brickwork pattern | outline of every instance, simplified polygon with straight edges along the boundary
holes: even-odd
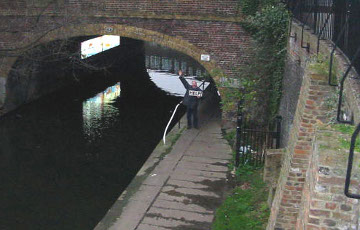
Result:
[[[358,200],[347,198],[344,194],[344,189],[347,161],[347,155],[348,149],[339,148],[340,144],[340,138],[345,138],[345,135],[335,131],[327,127],[322,126],[317,130],[314,145],[314,154],[312,154],[310,169],[307,174],[303,197],[301,205],[302,208],[298,220],[297,229],[311,229],[315,230],[330,229],[358,229],[359,204]],[[359,155],[356,153],[355,164],[356,165],[353,169],[352,180],[353,185],[357,185],[351,187],[353,193],[359,193]]]
[[[249,34],[245,32],[239,24],[234,22],[210,21],[188,20],[141,19],[139,18],[93,18],[87,20],[85,23],[80,20],[76,22],[65,26],[80,25],[87,28],[89,25],[106,24],[110,27],[114,25],[121,25],[134,27],[150,31],[154,31],[165,35],[178,38],[184,40],[211,55],[211,58],[217,62],[221,69],[223,69],[227,75],[235,76],[235,69],[248,63],[251,52],[251,39]],[[0,36],[0,49],[8,49],[26,46],[44,34],[44,31],[51,31],[55,23],[50,19],[45,23],[38,25],[42,29],[36,30],[32,34],[24,33],[5,33]],[[14,20],[9,20],[8,24],[14,24]],[[20,28],[12,28],[15,31]],[[67,37],[71,37],[71,34],[67,34]],[[60,23],[55,24],[62,27]]]
[[[315,129],[317,122],[325,119],[326,109],[323,105],[324,99],[331,88],[327,84],[326,79],[322,76],[310,72],[306,72],[303,81],[300,94],[289,144],[287,148],[287,152],[284,158],[282,170],[280,176],[277,190],[272,208],[271,222],[268,229],[293,229],[296,224],[301,202],[306,174],[309,168],[310,158],[312,151],[312,143],[314,139]]]
[[[302,49],[300,43],[301,27],[293,22],[292,33],[293,37],[289,38],[288,53],[291,64],[298,63],[299,67],[305,71],[296,110],[290,132],[287,150],[283,159],[282,167],[267,229],[275,229],[279,230],[288,229],[337,229],[353,229],[354,225],[345,225],[343,220],[354,221],[356,214],[345,213],[351,210],[356,210],[354,206],[356,202],[345,199],[340,188],[343,186],[345,173],[334,176],[322,175],[322,169],[328,166],[331,170],[331,162],[321,161],[316,161],[315,133],[319,122],[328,120],[326,115],[329,111],[323,104],[324,99],[334,90],[328,84],[328,76],[315,75],[309,68],[308,63],[312,56],[316,54],[317,37],[305,30],[304,35],[304,45],[309,44],[310,50]],[[355,115],[355,123],[359,118],[359,97],[358,93],[360,88],[359,79],[350,77],[357,76],[354,70],[345,83],[345,103]],[[336,57],[336,63],[340,78],[347,66],[347,59],[338,51]],[[323,40],[320,44],[320,53],[327,55],[331,52],[331,45]],[[346,165],[339,167],[344,171]],[[325,189],[325,194],[319,194],[324,192],[321,188]],[[335,202],[346,202],[341,204]]]
[[[310,45],[309,52],[305,49],[301,47],[301,26],[297,22],[293,22],[292,27],[292,34],[296,38],[290,38],[288,50],[291,57],[293,61],[297,62],[304,70],[312,56],[317,55],[317,36],[313,35],[309,30],[304,30],[304,39],[303,44],[305,47],[308,43]],[[350,72],[344,85],[344,96],[345,98],[343,111],[351,111],[354,115],[354,119],[355,123],[360,123],[360,96],[358,92],[360,91],[360,80],[359,73],[353,68]],[[347,57],[343,54],[341,50],[337,49],[334,56],[334,65],[333,70],[337,70],[337,77],[338,81],[340,81],[348,67],[350,62]],[[333,48],[333,44],[326,40],[320,41],[319,53],[325,56],[329,56]]]
[[[191,15],[197,15],[201,14],[205,15],[234,16],[238,14],[239,9],[237,0],[199,0],[195,1],[183,0],[155,0],[100,0],[96,1],[88,0],[62,0],[56,1],[56,4],[47,5],[49,1],[37,0],[0,0],[0,15],[9,14],[9,15],[34,13],[45,8],[45,14],[53,14],[65,9],[70,12],[73,11],[85,14],[92,12],[100,12],[102,16],[105,12],[107,15],[132,14],[130,15],[143,14],[153,15],[166,14]]]
[[[4,31],[0,35],[0,53],[6,56],[0,60],[0,88],[4,88],[10,70],[14,59],[7,56],[9,50],[25,47],[38,41],[45,42],[53,40],[70,38],[74,36],[105,34],[117,34],[123,36],[131,34],[131,38],[155,42],[168,47],[173,48],[190,56],[201,63],[208,70],[219,69],[226,75],[232,78],[236,77],[236,69],[247,65],[251,51],[251,38],[242,28],[238,22],[241,18],[238,13],[239,9],[237,0],[226,0],[222,1],[214,0],[207,1],[203,0],[197,1],[180,0],[168,1],[163,0],[155,1],[148,0],[120,1],[100,1],[76,0],[60,0],[55,4],[44,6],[44,0],[21,1],[0,0],[0,21],[1,19],[0,31]],[[88,31],[89,27],[93,27],[93,33],[80,33],[66,29],[75,27],[81,31],[81,27]],[[212,63],[200,62],[200,54],[210,54]],[[0,109],[7,97],[3,91],[0,95]],[[105,27],[122,27],[116,31],[106,32]],[[21,54],[21,49],[15,55]],[[98,30],[100,25],[102,29]]]

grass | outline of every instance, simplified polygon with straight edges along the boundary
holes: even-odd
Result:
[[[221,130],[223,131],[223,136],[225,140],[227,140],[230,146],[234,146],[234,145],[236,138],[236,129],[230,129],[232,130],[228,130],[227,133],[225,130]]]
[[[212,230],[256,230],[265,229],[270,212],[267,203],[268,192],[265,184],[262,179],[262,168],[255,168],[248,166],[239,167],[236,174],[236,183],[237,185],[223,203],[220,208],[217,208],[215,220],[212,227]]]
[[[321,54],[320,54],[312,57],[312,60],[310,64],[310,68],[318,74],[324,75],[327,76],[329,75],[330,61],[330,57],[325,56]],[[337,76],[339,71],[338,72],[337,65],[337,61],[335,58],[333,61],[332,69],[331,80],[332,84],[338,84]]]
[[[221,206],[217,209],[214,222],[213,223],[212,230],[258,230],[266,228],[267,223],[270,212],[267,202],[268,193],[267,186],[263,181],[262,176],[263,168],[246,165],[237,168],[235,172],[234,188]],[[228,141],[231,146],[234,146],[236,134],[236,129],[227,131],[223,130],[223,137]],[[233,151],[233,161],[235,158],[235,151]],[[234,164],[231,164],[233,169]]]
[[[351,125],[341,124],[335,124],[334,126],[333,124],[334,129],[344,134],[347,134],[352,135],[353,131],[354,133],[355,127]]]
[[[335,124],[337,125],[333,125],[334,129],[338,131],[351,137],[353,133],[355,130],[355,126],[342,124]],[[340,147],[346,149],[350,149],[350,144],[351,146],[350,139],[350,138],[339,137],[340,145]],[[355,145],[355,151],[360,152],[360,140],[359,136],[356,140]]]

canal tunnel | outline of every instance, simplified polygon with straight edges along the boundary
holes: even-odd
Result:
[[[0,192],[0,213],[4,213],[0,220],[0,229],[30,229],[31,225],[36,229],[90,229],[94,227],[125,188],[161,139],[165,127],[176,104],[181,101],[181,97],[159,89],[149,77],[152,73],[167,73],[177,79],[176,70],[183,68],[189,76],[205,72],[198,63],[185,55],[156,45],[133,39],[122,38],[120,46],[89,58],[81,65],[71,60],[73,56],[68,54],[78,55],[79,42],[94,37],[77,37],[68,44],[64,44],[60,41],[55,41],[37,49],[18,60],[7,82],[7,96],[6,106],[18,108],[0,118],[0,161],[2,188]],[[49,54],[46,48],[60,47],[64,46],[65,56]],[[180,114],[185,112],[183,107]]]

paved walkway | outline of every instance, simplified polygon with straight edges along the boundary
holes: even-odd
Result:
[[[209,230],[214,217],[215,210],[222,202],[225,188],[228,169],[227,165],[231,157],[231,151],[230,147],[222,137],[219,121],[215,120],[210,120],[199,130],[194,129],[186,130],[173,147],[172,151],[164,157],[149,175],[137,191],[127,202],[126,206],[116,210],[116,203],[112,208],[107,215],[116,220],[108,226],[100,224],[94,229],[131,230]]]

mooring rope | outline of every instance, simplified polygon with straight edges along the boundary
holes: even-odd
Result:
[[[164,146],[166,143],[166,136],[167,130],[176,112],[179,106],[182,102],[180,102],[175,108],[175,109],[167,125],[164,132],[163,138]]]

